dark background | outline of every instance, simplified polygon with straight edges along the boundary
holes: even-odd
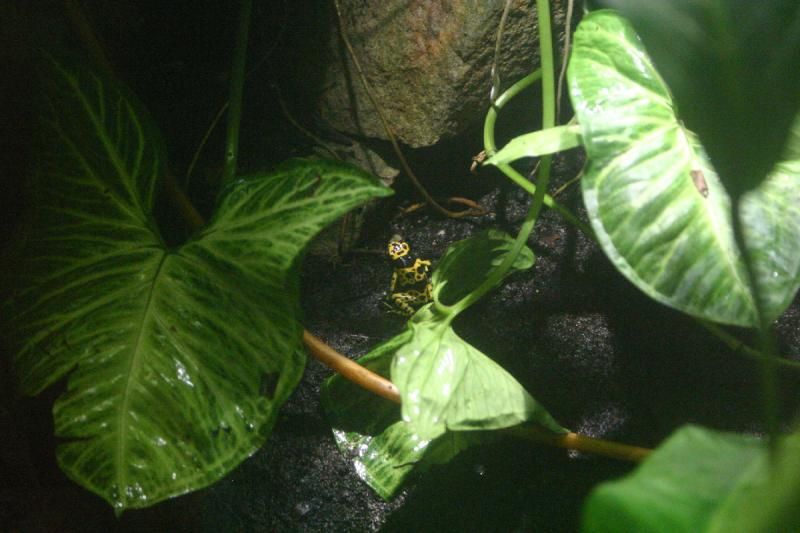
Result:
[[[33,399],[17,396],[7,355],[0,366],[0,531],[576,531],[582,502],[593,485],[631,470],[630,464],[537,446],[510,439],[468,450],[448,465],[436,468],[388,504],[372,493],[336,448],[318,401],[319,384],[331,372],[313,360],[265,446],[224,479],[209,488],[116,518],[107,503],[68,480],[56,466],[51,408],[58,386]],[[719,429],[757,433],[761,430],[756,364],[728,350],[685,316],[652,302],[621,277],[593,244],[550,212],[545,213],[530,244],[539,258],[533,271],[519,274],[459,318],[457,332],[508,369],[563,425],[582,433],[643,446],[655,446],[681,424],[692,422]],[[381,253],[390,234],[401,230],[419,255],[436,260],[451,242],[490,226],[514,232],[526,209],[527,196],[490,171],[468,174],[469,158],[481,149],[480,115],[474,128],[435,147],[407,151],[412,163],[436,196],[465,196],[480,200],[494,214],[480,219],[446,220],[424,209],[401,217],[398,209],[419,200],[402,177],[395,195],[370,211],[355,250],[340,257],[309,256],[303,269],[303,299],[307,328],[344,353],[355,357],[402,328],[402,321],[386,313],[382,298],[392,271]],[[119,75],[147,105],[166,138],[172,172],[182,180],[203,134],[225,100],[238,12],[230,2],[90,2],[84,6]],[[245,91],[240,167],[244,170],[265,169],[290,156],[308,153],[310,143],[288,123],[276,102],[276,85],[295,119],[311,130],[317,124],[312,95],[319,76],[299,51],[328,39],[330,10],[326,1],[255,2],[250,38],[247,81]],[[47,45],[82,53],[60,2],[5,2],[0,13],[0,50],[4,75],[0,79],[0,176],[3,188],[0,225],[5,242],[10,241],[25,205],[22,194],[26,166],[36,156],[31,147],[36,80],[33,48]],[[218,184],[224,127],[216,128],[186,189],[204,214],[211,213]],[[796,301],[779,323],[778,334],[782,353],[800,355],[800,314]],[[575,150],[555,161],[555,186],[573,177],[582,165],[582,154]],[[164,231],[178,242],[187,232],[169,204],[162,203],[158,211]],[[788,392],[797,390],[797,376],[783,378],[785,419],[790,421],[798,405]],[[583,214],[579,188],[571,187],[559,200]],[[508,124],[509,131],[531,129],[530,123]],[[372,142],[372,147],[389,157],[386,143]]]

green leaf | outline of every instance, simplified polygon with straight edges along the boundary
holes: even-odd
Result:
[[[331,424],[336,442],[342,452],[352,459],[357,474],[381,497],[388,500],[400,490],[411,475],[420,476],[434,464],[445,463],[469,445],[490,440],[492,436],[481,432],[448,432],[432,440],[423,440],[413,433],[409,425],[400,420],[400,409],[398,405],[369,393],[335,373],[324,382],[321,391],[322,404]],[[369,354],[357,360],[359,364],[381,375],[388,376],[392,358],[398,346],[406,342],[411,333],[407,331],[376,347]]]
[[[500,150],[487,160],[486,164],[498,165],[507,164],[525,157],[537,157],[571,149],[581,145],[581,131],[579,125],[563,125],[518,136],[513,139]]]
[[[502,231],[491,229],[481,232],[469,238],[452,243],[438,263],[432,277],[434,300],[446,305],[450,305],[458,301],[476,288],[498,268],[513,247],[514,239]],[[525,245],[515,259],[507,275],[531,268],[534,262],[534,253]]]
[[[435,303],[422,307],[410,320],[405,331],[374,349],[358,362],[384,377],[389,374],[401,393],[402,408],[371,396],[335,375],[323,385],[323,405],[331,421],[336,439],[341,449],[353,457],[357,473],[382,497],[388,498],[397,492],[411,473],[422,473],[432,464],[447,462],[464,448],[493,437],[486,430],[504,428],[530,421],[558,434],[566,431],[524,389],[508,372],[456,335],[450,324],[459,311],[457,307],[439,309],[440,296],[449,301],[457,299],[471,291],[500,266],[513,246],[513,239],[501,231],[489,230],[451,245],[437,265],[432,277]],[[530,268],[534,258],[530,248],[524,247],[506,274]]]
[[[633,23],[673,92],[687,126],[698,134],[728,190],[734,197],[757,186],[783,154],[786,136],[800,107],[800,4],[795,0],[724,1],[664,0],[655,3],[638,0],[603,0],[601,4],[620,9]]]
[[[9,330],[16,343],[14,362],[23,391],[33,395],[61,378],[67,378],[67,391],[58,398],[54,408],[56,435],[66,441],[57,450],[59,465],[74,480],[108,500],[118,511],[147,505],[210,484],[259,448],[270,432],[278,409],[298,382],[304,366],[299,319],[297,265],[306,242],[326,224],[368,198],[390,193],[377,179],[351,166],[329,161],[291,161],[271,173],[240,179],[228,187],[210,224],[197,237],[172,252],[165,247],[153,223],[152,208],[155,185],[165,168],[161,139],[144,109],[123,87],[85,71],[54,64],[41,133],[43,141],[33,181],[34,215],[21,254]]]
[[[785,158],[757,188],[744,194],[741,199],[741,217],[746,223],[742,229],[758,282],[762,306],[769,322],[776,319],[789,307],[800,287],[800,115],[798,115],[787,145]]]
[[[619,480],[603,483],[593,490],[585,504],[582,531],[590,533],[626,531],[649,532],[711,532],[718,533],[734,531],[796,531],[800,525],[797,475],[800,471],[800,439],[797,434],[784,440],[779,449],[778,460],[772,469],[766,444],[756,437],[714,431],[695,426],[684,426],[671,436],[631,474]],[[785,497],[777,507],[768,501],[778,493]]]
[[[746,477],[725,500],[714,517],[708,530],[714,533],[724,533],[737,530],[752,533],[770,533],[778,531],[800,531],[800,433],[796,432],[782,440],[772,461],[768,457],[764,457],[750,467]]]
[[[375,436],[366,435],[354,432],[346,433],[336,429],[333,430],[337,444],[343,452],[352,456],[356,471],[361,478],[383,499],[388,500],[398,493],[412,474],[419,477],[429,470],[432,465],[445,464],[465,449],[480,442],[489,442],[493,436],[482,432],[447,432],[431,440],[423,440],[413,433],[407,424],[401,421],[397,421]]]
[[[415,435],[424,440],[430,440],[449,430],[480,430],[505,428],[527,421],[534,421],[557,433],[565,431],[547,412],[510,374],[481,352],[460,338],[450,327],[451,316],[433,314],[429,305],[417,312],[407,326],[412,335],[410,340],[397,349],[391,368],[391,378],[400,391],[402,400],[402,417]]]
[[[587,14],[577,30],[569,72],[571,97],[580,123],[589,161],[583,181],[584,200],[594,229],[604,251],[622,274],[654,299],[689,314],[714,321],[744,326],[756,326],[756,307],[741,254],[734,242],[730,199],[697,140],[677,119],[670,95],[628,22],[609,10]],[[764,314],[771,320],[781,314],[797,289],[800,270],[800,231],[797,207],[800,203],[799,175],[796,160],[785,162],[743,202],[742,212],[747,248],[756,261],[756,273],[767,303]]]

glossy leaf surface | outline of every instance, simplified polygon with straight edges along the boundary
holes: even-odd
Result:
[[[444,463],[474,442],[490,440],[490,436],[484,433],[469,432],[447,433],[431,440],[420,439],[400,417],[400,409],[398,405],[369,393],[335,373],[324,382],[321,390],[323,407],[331,424],[337,445],[352,460],[357,474],[382,498],[389,499],[397,493],[412,474],[419,477],[433,464]],[[397,348],[409,339],[408,331],[376,347],[368,354],[358,360],[359,364],[383,376],[388,376],[392,358]]]
[[[625,531],[650,532],[713,532],[746,531],[750,532],[795,531],[800,525],[800,511],[797,506],[798,486],[796,479],[800,441],[796,435],[785,440],[779,448],[776,468],[771,468],[767,448],[762,440],[750,436],[714,431],[695,426],[684,426],[671,436],[631,474],[619,480],[603,483],[594,489],[585,505],[582,530],[589,533]],[[778,492],[792,499],[784,499],[777,506],[769,502]]]
[[[756,326],[756,307],[741,255],[734,241],[730,198],[696,138],[679,123],[670,94],[629,24],[612,11],[596,11],[584,18],[578,29],[569,70],[570,90],[589,159],[583,182],[584,201],[601,246],[618,269],[650,297],[689,314],[714,321],[745,326]],[[764,312],[770,320],[780,315],[797,290],[800,273],[800,191],[796,160],[783,162],[753,193],[741,199],[747,251],[754,256],[760,285],[766,287]]]
[[[320,228],[367,198],[389,194],[375,178],[355,168],[334,162],[296,160],[272,172],[240,179],[228,187],[210,224],[195,238],[173,251],[164,247],[151,216],[156,182],[165,170],[160,138],[146,113],[124,88],[85,71],[54,65],[33,186],[34,216],[22,249],[10,324],[17,345],[15,364],[23,390],[31,395],[66,377],[67,389],[53,407],[57,436],[65,440],[57,449],[59,464],[71,478],[103,497],[118,510],[146,505],[214,482],[261,446],[270,432],[278,409],[299,380],[304,364],[300,333],[296,264],[306,243]]]
[[[407,324],[412,335],[409,341],[398,348],[392,363],[391,376],[402,396],[402,417],[415,435],[424,440],[430,440],[449,430],[499,429],[516,425],[526,421],[534,421],[555,432],[564,431],[515,379],[499,365],[459,337],[452,329],[447,318],[434,315],[429,308],[422,308]]]
[[[358,361],[379,374],[390,377],[401,392],[402,408],[380,398],[373,397],[337,376],[330,377],[323,388],[323,404],[334,428],[334,434],[341,449],[353,457],[357,473],[385,499],[396,493],[410,473],[421,473],[432,464],[447,461],[467,446],[493,438],[485,430],[504,428],[526,422],[537,424],[557,433],[566,432],[529,393],[503,368],[458,336],[450,325],[458,311],[435,309],[435,304],[429,304],[418,311],[409,321],[405,331],[374,349]],[[490,230],[451,245],[436,266],[432,277],[435,300],[445,294],[448,302],[460,298],[475,287],[502,263],[513,246],[513,238],[501,232]],[[508,273],[529,268],[533,263],[533,253],[526,246],[517,257]]]
[[[410,339],[396,350],[391,372],[392,380],[401,392],[403,420],[409,423],[413,433],[426,440],[436,437],[446,430],[498,429],[533,420],[557,432],[563,430],[511,375],[485,355],[461,339],[452,329],[451,323],[458,310],[453,308],[446,312],[433,306],[421,309],[406,325],[411,334]],[[436,266],[432,277],[434,301],[446,305],[473,290],[497,269],[512,250],[514,240],[508,234],[495,230],[488,230],[452,244]],[[528,247],[523,247],[504,276],[533,266],[534,255]]]
[[[736,196],[757,186],[782,156],[786,137],[800,106],[800,4],[795,0],[720,0],[709,2],[690,0],[662,0],[658,2],[635,0],[601,0],[600,4],[619,9],[633,24],[641,36],[656,65],[671,88],[687,126],[698,134],[730,193]]]
[[[446,305],[453,304],[475,289],[489,276],[500,267],[503,260],[511,252],[514,241],[509,235],[499,230],[490,229],[479,233],[470,238],[452,243],[438,262],[432,275],[433,295],[435,300]],[[534,262],[534,253],[525,245],[515,259],[506,275],[531,268]]]
[[[752,258],[760,289],[764,307],[769,320],[774,320],[791,304],[800,285],[800,115],[798,115],[789,137],[784,160],[778,163],[765,181],[753,190],[744,194],[741,200],[741,215],[746,224],[743,228],[745,240]]]

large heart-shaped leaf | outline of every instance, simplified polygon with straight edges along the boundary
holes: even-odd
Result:
[[[167,250],[156,229],[152,214],[154,187],[165,166],[160,138],[145,111],[124,88],[81,69],[69,69],[54,62],[33,183],[34,216],[20,254],[20,265],[11,312],[11,331],[17,343],[14,361],[23,391],[32,394],[67,376],[68,389],[54,405],[56,434],[66,441],[58,447],[58,462],[70,477],[105,498],[118,510],[146,505],[214,482],[262,445],[275,420],[277,410],[299,380],[304,365],[299,318],[297,264],[305,244],[326,224],[368,198],[390,193],[375,177],[339,162],[294,160],[272,172],[239,179],[228,187],[211,222],[197,237],[175,250]]]
[[[432,465],[446,462],[473,443],[490,440],[491,436],[483,432],[449,432],[431,440],[425,440],[414,434],[410,426],[401,420],[399,406],[382,398],[373,395],[345,379],[340,374],[334,374],[324,382],[321,391],[322,404],[332,427],[337,446],[353,461],[356,473],[382,498],[389,499],[399,491],[412,473],[418,477]],[[380,375],[388,376],[392,359],[397,348],[410,340],[410,330],[405,332],[377,346],[369,353],[357,360],[359,364]]]
[[[571,97],[581,126],[589,162],[583,181],[584,201],[601,246],[618,269],[650,297],[689,314],[719,322],[747,326],[756,326],[756,303],[732,229],[731,201],[698,141],[678,121],[669,92],[629,24],[612,11],[596,11],[585,17],[576,33],[569,73]],[[748,254],[754,259],[766,317],[771,320],[781,314],[800,284],[800,179],[796,160],[782,163],[757,189],[742,199],[741,213]]]
[[[686,426],[675,432],[631,474],[619,480],[603,483],[594,489],[585,505],[582,530],[588,533],[627,531],[648,532],[696,532],[721,533],[733,531],[761,532],[784,531],[797,531],[800,523],[797,475],[800,467],[800,436],[796,434],[784,439],[778,448],[774,461],[770,461],[768,446],[764,441],[751,436],[713,431],[695,426]]]
[[[760,0],[756,2],[737,0],[698,1],[694,0],[663,0],[656,2],[637,0],[599,0],[600,4],[616,8],[633,23],[659,70],[671,88],[687,126],[698,134],[728,190],[734,197],[757,186],[783,154],[787,134],[800,107],[800,6],[797,0]]]
[[[432,314],[428,308],[422,308],[409,322],[408,327],[412,334],[411,339],[396,350],[391,371],[392,380],[401,392],[403,420],[408,423],[412,433],[423,440],[429,440],[441,435],[447,430],[478,430],[510,427],[528,421],[534,421],[557,433],[565,431],[529,393],[508,372],[477,349],[459,337],[450,327],[448,317]]]
[[[512,251],[514,240],[508,235],[496,230],[489,230],[451,245],[437,266],[432,277],[435,304],[421,309],[409,322],[410,339],[396,350],[391,371],[392,380],[401,392],[403,419],[410,424],[413,433],[426,440],[442,434],[446,430],[494,429],[512,426],[525,421],[538,422],[556,432],[564,431],[511,375],[485,355],[459,337],[450,326],[454,318],[463,308],[458,305],[443,310],[440,304],[450,303],[472,290],[499,268]],[[524,246],[504,275],[531,268],[534,258],[532,251]]]

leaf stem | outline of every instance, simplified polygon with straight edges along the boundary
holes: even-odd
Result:
[[[564,81],[570,56],[571,46],[571,30],[574,5],[574,0],[568,0],[566,16],[564,26],[564,47],[562,51],[562,60],[561,67],[558,79],[558,83],[556,97],[556,117],[557,123],[560,119]]]
[[[514,97],[541,78],[542,74],[541,69],[538,69],[515,83],[506,91],[496,99],[495,104],[488,110],[484,125],[484,145],[487,158],[497,152],[494,130],[499,111]],[[595,234],[590,227],[579,219],[567,208],[555,200],[549,195],[545,193],[544,204],[557,212],[566,220],[592,238]],[[513,168],[510,164],[496,165],[506,176],[531,195],[535,195],[536,186]]]
[[[556,447],[618,459],[637,462],[645,458],[652,451],[645,448],[590,437],[572,432],[560,434],[554,433],[542,427],[530,425],[521,425],[499,430],[509,435]],[[307,331],[303,331],[303,340],[312,356],[358,386],[397,404],[401,404],[401,396],[396,386],[389,380],[373,372],[341,354]]]
[[[573,432],[568,432],[561,434],[554,434],[539,426],[521,425],[500,430],[504,433],[535,442],[539,444],[545,444],[566,449],[634,462],[639,462],[646,458],[653,450],[647,448],[595,438]]]
[[[530,236],[542,207],[549,181],[552,155],[541,156],[538,177],[538,184],[535,188],[532,201],[525,219],[518,233],[511,250],[505,257],[501,265],[474,290],[448,308],[454,315],[464,310],[496,286],[503,278],[516,259],[518,255]],[[542,83],[542,121],[544,129],[555,127],[555,80],[550,20],[549,0],[537,0],[537,14],[539,25],[539,33]],[[535,73],[529,76],[531,84],[536,77]]]
[[[342,355],[306,330],[303,330],[303,341],[309,349],[310,353],[318,360],[352,382],[365,389],[384,398],[399,404],[401,400],[400,393],[396,386],[390,381],[360,365],[354,361]]]
[[[191,176],[203,150],[209,138],[223,116],[229,105],[227,100],[220,108],[215,115],[197,147],[187,168],[184,180],[184,188],[188,188]]]
[[[70,19],[73,28],[87,49],[93,64],[102,72],[109,77],[113,77],[114,73],[114,69],[111,63],[105,47],[97,36],[83,11],[77,3],[73,0],[64,0],[64,5]]]
[[[542,115],[543,113],[542,123],[543,129],[551,128],[555,126],[555,76],[549,1],[550,0],[537,0],[537,13],[539,34],[540,56],[542,75],[542,100],[543,104]]]
[[[241,118],[243,89],[247,44],[250,22],[250,16],[252,9],[252,0],[242,0],[239,25],[231,73],[230,96],[227,118],[226,144],[222,177],[223,186],[234,178],[237,164]]]
[[[170,171],[166,170],[164,178],[164,182],[167,195],[173,200],[181,214],[189,226],[191,232],[195,232],[204,226],[205,222],[202,216],[195,207]]]
[[[491,68],[491,87],[489,97],[491,104],[494,104],[499,94],[501,87],[501,79],[498,70],[499,59],[501,48],[502,38],[504,31],[505,24],[511,5],[511,0],[506,0],[499,24],[496,36],[495,48],[493,60]]]
[[[698,323],[713,335],[727,345],[729,349],[735,353],[740,353],[756,361],[762,362],[770,358],[776,365],[795,370],[800,370],[800,361],[796,361],[788,359],[768,356],[757,350],[749,346],[716,324],[702,319],[694,319]]]

